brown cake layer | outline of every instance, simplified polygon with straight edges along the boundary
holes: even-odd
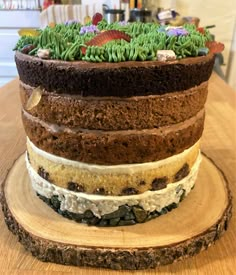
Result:
[[[85,96],[110,96],[127,97],[145,95],[155,95],[186,90],[208,80],[211,74],[214,62],[214,56],[211,54],[204,56],[164,62],[154,61],[135,62],[107,63],[93,63],[81,61],[69,62],[53,60],[45,60],[18,52],[16,52],[15,59],[20,79],[24,83],[34,87],[40,86],[44,88],[49,92],[64,93]]]
[[[158,128],[163,126],[175,124],[183,121],[197,114],[204,106],[207,95],[207,81],[201,84],[182,92],[175,92],[162,95],[150,96],[143,96],[126,98],[110,97],[83,97],[75,95],[66,95],[66,91],[61,95],[49,93],[44,90],[38,105],[29,111],[30,114],[44,121],[70,127],[79,127],[85,129],[114,130],[145,129]],[[20,82],[21,99],[24,109],[25,109],[33,88]]]
[[[88,163],[103,164],[111,165],[115,164],[138,163],[148,162],[160,160],[181,152],[196,143],[200,138],[202,134],[204,122],[204,110],[202,109],[197,115],[183,122],[170,126],[166,126],[156,129],[134,130],[111,131],[91,130],[85,130],[78,128],[70,128],[47,123],[38,119],[23,111],[22,115],[23,121],[27,135],[32,142],[39,148],[55,155],[69,159]]]

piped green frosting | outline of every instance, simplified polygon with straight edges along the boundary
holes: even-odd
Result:
[[[48,27],[39,31],[39,36],[22,36],[19,40],[14,50],[25,52],[24,49],[30,45],[34,47],[26,54],[37,56],[38,49],[48,49],[50,52],[50,59],[55,59],[68,61],[81,60],[92,62],[112,62],[135,61],[156,60],[158,50],[173,50],[178,59],[198,56],[200,49],[204,48],[206,42],[211,40],[211,36],[208,30],[205,30],[204,34],[198,31],[194,25],[186,24],[183,27],[187,35],[169,35],[166,28],[156,23],[142,23],[138,22],[125,24],[118,22],[108,24],[104,19],[97,24],[98,31],[114,30],[118,30],[128,34],[131,38],[130,42],[123,40],[113,40],[101,46],[87,46],[86,43],[96,36],[97,32],[90,32],[81,34],[81,29],[83,25],[75,22],[71,24],[57,24],[54,28]],[[82,47],[86,47],[86,53],[84,56],[81,50]]]

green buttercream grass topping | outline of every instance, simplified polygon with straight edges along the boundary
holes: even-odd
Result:
[[[67,61],[82,60],[90,62],[112,62],[135,61],[140,61],[157,60],[157,50],[173,50],[178,59],[189,57],[194,57],[202,54],[202,49],[206,48],[205,43],[211,40],[211,35],[207,29],[202,33],[198,31],[194,25],[187,24],[183,26],[182,31],[170,31],[171,28],[167,26],[163,27],[156,23],[144,23],[138,22],[125,24],[121,22],[117,22],[109,24],[103,19],[96,27],[99,31],[87,32],[83,32],[84,25],[76,22],[71,24],[57,24],[54,28],[48,27],[38,31],[38,36],[22,36],[14,49],[33,56],[37,56],[38,50],[47,49],[50,54],[50,59],[64,60]],[[110,41],[101,46],[87,46],[86,43],[88,42],[100,32],[107,30],[117,30],[126,33],[131,37],[130,43],[122,39]],[[84,55],[81,50],[84,46],[87,49]]]

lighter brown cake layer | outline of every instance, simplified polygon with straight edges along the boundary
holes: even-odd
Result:
[[[114,130],[143,129],[150,129],[178,123],[190,118],[198,113],[204,106],[207,96],[207,81],[201,84],[182,92],[174,92],[169,94],[153,96],[143,96],[127,98],[109,97],[84,97],[73,95],[61,94],[62,95],[55,94],[42,90],[42,95],[38,104],[32,109],[28,111],[31,115],[49,123],[53,123],[70,127],[79,127],[83,129]],[[21,100],[24,110],[34,88],[20,82]]]
[[[102,165],[91,165],[84,163],[67,160],[44,152],[36,147],[28,140],[27,144],[28,158],[30,161],[31,166],[42,178],[55,185],[72,191],[90,194],[113,195],[127,195],[140,194],[148,190],[154,191],[166,188],[168,184],[174,183],[186,177],[189,173],[196,160],[199,153],[199,142],[187,150],[179,154],[163,160],[153,162],[137,164],[106,166]]]
[[[112,131],[90,130],[86,130],[78,128],[71,128],[47,123],[23,111],[22,116],[26,133],[30,140],[39,148],[47,152],[72,160],[89,163],[109,165],[135,163],[151,162],[163,159],[182,152],[197,142],[200,138],[202,134],[204,123],[204,108],[197,115],[183,122],[168,126],[161,127],[157,129],[133,130]]]

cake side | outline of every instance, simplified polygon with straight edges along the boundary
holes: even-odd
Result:
[[[100,226],[130,225],[146,221],[165,213],[176,207],[194,186],[200,163],[199,141],[203,132],[205,115],[204,106],[206,100],[208,82],[214,63],[214,50],[209,43],[210,37],[208,30],[201,31],[190,25],[177,28],[141,23],[128,24],[124,27],[119,23],[111,25],[102,20],[97,26],[76,24],[58,25],[37,31],[35,36],[21,38],[16,47],[15,61],[19,72],[22,108],[22,118],[28,140],[26,162],[33,188],[41,199],[61,215],[79,222]]]
[[[204,125],[204,110],[201,110],[197,115],[183,122],[169,126],[166,126],[155,129],[108,131],[81,129],[75,129],[48,123],[40,120],[24,112],[22,114],[22,118],[26,133],[30,140],[39,148],[55,155],[74,160],[89,163],[110,165],[132,163],[138,163],[155,161],[160,160],[179,153],[190,147],[198,141],[201,137]]]
[[[46,152],[38,148],[28,139],[27,144],[28,159],[32,168],[38,175],[54,185],[76,192],[82,192],[88,194],[113,195],[120,196],[127,195],[140,194],[146,191],[150,190],[154,191],[166,188],[169,184],[177,182],[187,176],[191,170],[196,160],[199,153],[199,141],[191,147],[183,152],[165,159],[153,162],[134,164],[112,165],[97,165],[65,159]]]
[[[39,196],[44,201],[57,212],[65,217],[73,220],[91,225],[102,226],[114,226],[133,225],[137,223],[142,223],[166,213],[176,207],[191,190],[194,186],[198,171],[201,158],[199,154],[189,174],[185,177],[175,183],[168,184],[166,188],[155,191],[147,191],[139,195],[121,196],[90,195],[79,192],[70,191],[52,184],[43,178],[39,176],[37,172],[33,169],[26,155],[26,161],[33,188]]]
[[[55,60],[45,60],[17,52],[16,51],[15,60],[20,79],[25,84],[35,87],[39,86],[45,89],[49,92],[61,94],[60,93],[74,94],[82,96],[108,96],[127,97],[149,95],[158,95],[178,91],[186,90],[198,85],[208,80],[211,74],[214,62],[214,55],[210,54],[193,58],[188,58],[166,62],[154,61],[148,61],[132,62],[130,61],[118,63],[92,63],[81,61],[68,62]]]
[[[73,128],[78,127],[83,129],[98,130],[107,130],[150,129],[174,124],[185,121],[198,113],[203,108],[206,101],[208,89],[208,82],[206,81],[185,91],[173,92],[162,95],[157,95],[128,97],[84,97],[76,95],[69,95],[65,90],[63,94],[50,93],[44,89],[40,89],[40,95],[34,95],[35,91],[37,87],[32,87],[20,82],[20,90],[22,106],[24,111],[41,120],[46,122]],[[30,98],[35,98],[35,100],[39,100],[38,104],[31,109],[27,108]]]

